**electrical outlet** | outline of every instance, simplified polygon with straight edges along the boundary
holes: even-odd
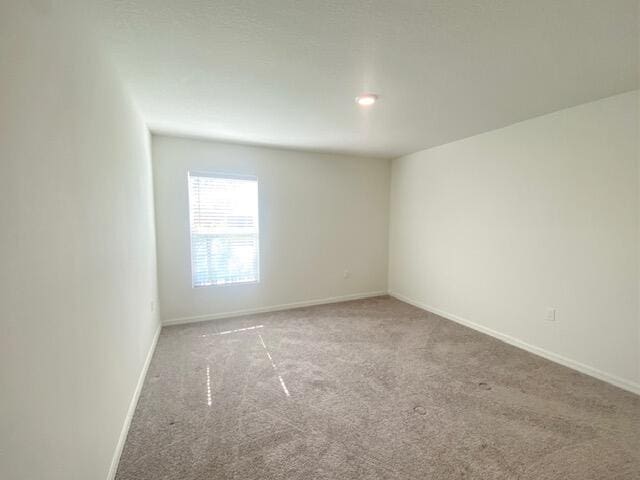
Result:
[[[150,303],[150,309],[151,313],[154,313],[155,311],[155,301],[152,300]]]
[[[343,279],[344,277],[346,279],[350,277],[350,271],[345,269],[343,273]]]
[[[546,321],[553,322],[557,321],[556,320],[556,309],[552,308],[548,308],[546,314]]]

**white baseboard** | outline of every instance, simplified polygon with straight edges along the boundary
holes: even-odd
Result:
[[[498,339],[504,342],[567,367],[596,378],[618,387],[636,394],[640,395],[640,384],[624,379],[562,356],[539,347],[534,346],[518,339],[483,326],[479,324],[442,310],[427,305],[394,292],[388,292],[389,295],[399,300],[458,323]]]
[[[378,291],[374,292],[360,293],[299,302],[290,303],[242,310],[195,316],[176,318],[163,321],[163,326],[177,325],[182,324],[191,323],[242,316],[252,314],[279,311],[304,307],[325,304],[336,303],[373,297],[387,295],[387,291]]]
[[[106,480],[114,480],[130,426],[137,404],[152,357],[156,347],[162,326],[161,324],[155,332],[153,340],[148,352],[134,392],[130,402],[129,407],[112,460],[108,475]]]

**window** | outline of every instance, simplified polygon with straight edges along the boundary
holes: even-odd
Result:
[[[258,185],[257,178],[227,175],[189,172],[189,196],[191,239],[192,282],[193,287],[242,283],[259,281]]]

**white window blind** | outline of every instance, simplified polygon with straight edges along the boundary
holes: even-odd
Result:
[[[241,177],[189,172],[189,190],[192,268],[192,283],[194,287],[259,281],[259,239],[258,216],[258,186],[256,177]]]

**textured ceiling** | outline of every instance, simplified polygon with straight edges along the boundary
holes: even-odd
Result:
[[[296,148],[392,157],[448,142],[590,100],[638,88],[638,0],[484,0],[396,0],[392,1],[328,0],[78,0],[77,8],[83,10],[105,43],[152,131]],[[380,93],[380,102],[368,110],[356,105],[353,97],[365,90]]]

